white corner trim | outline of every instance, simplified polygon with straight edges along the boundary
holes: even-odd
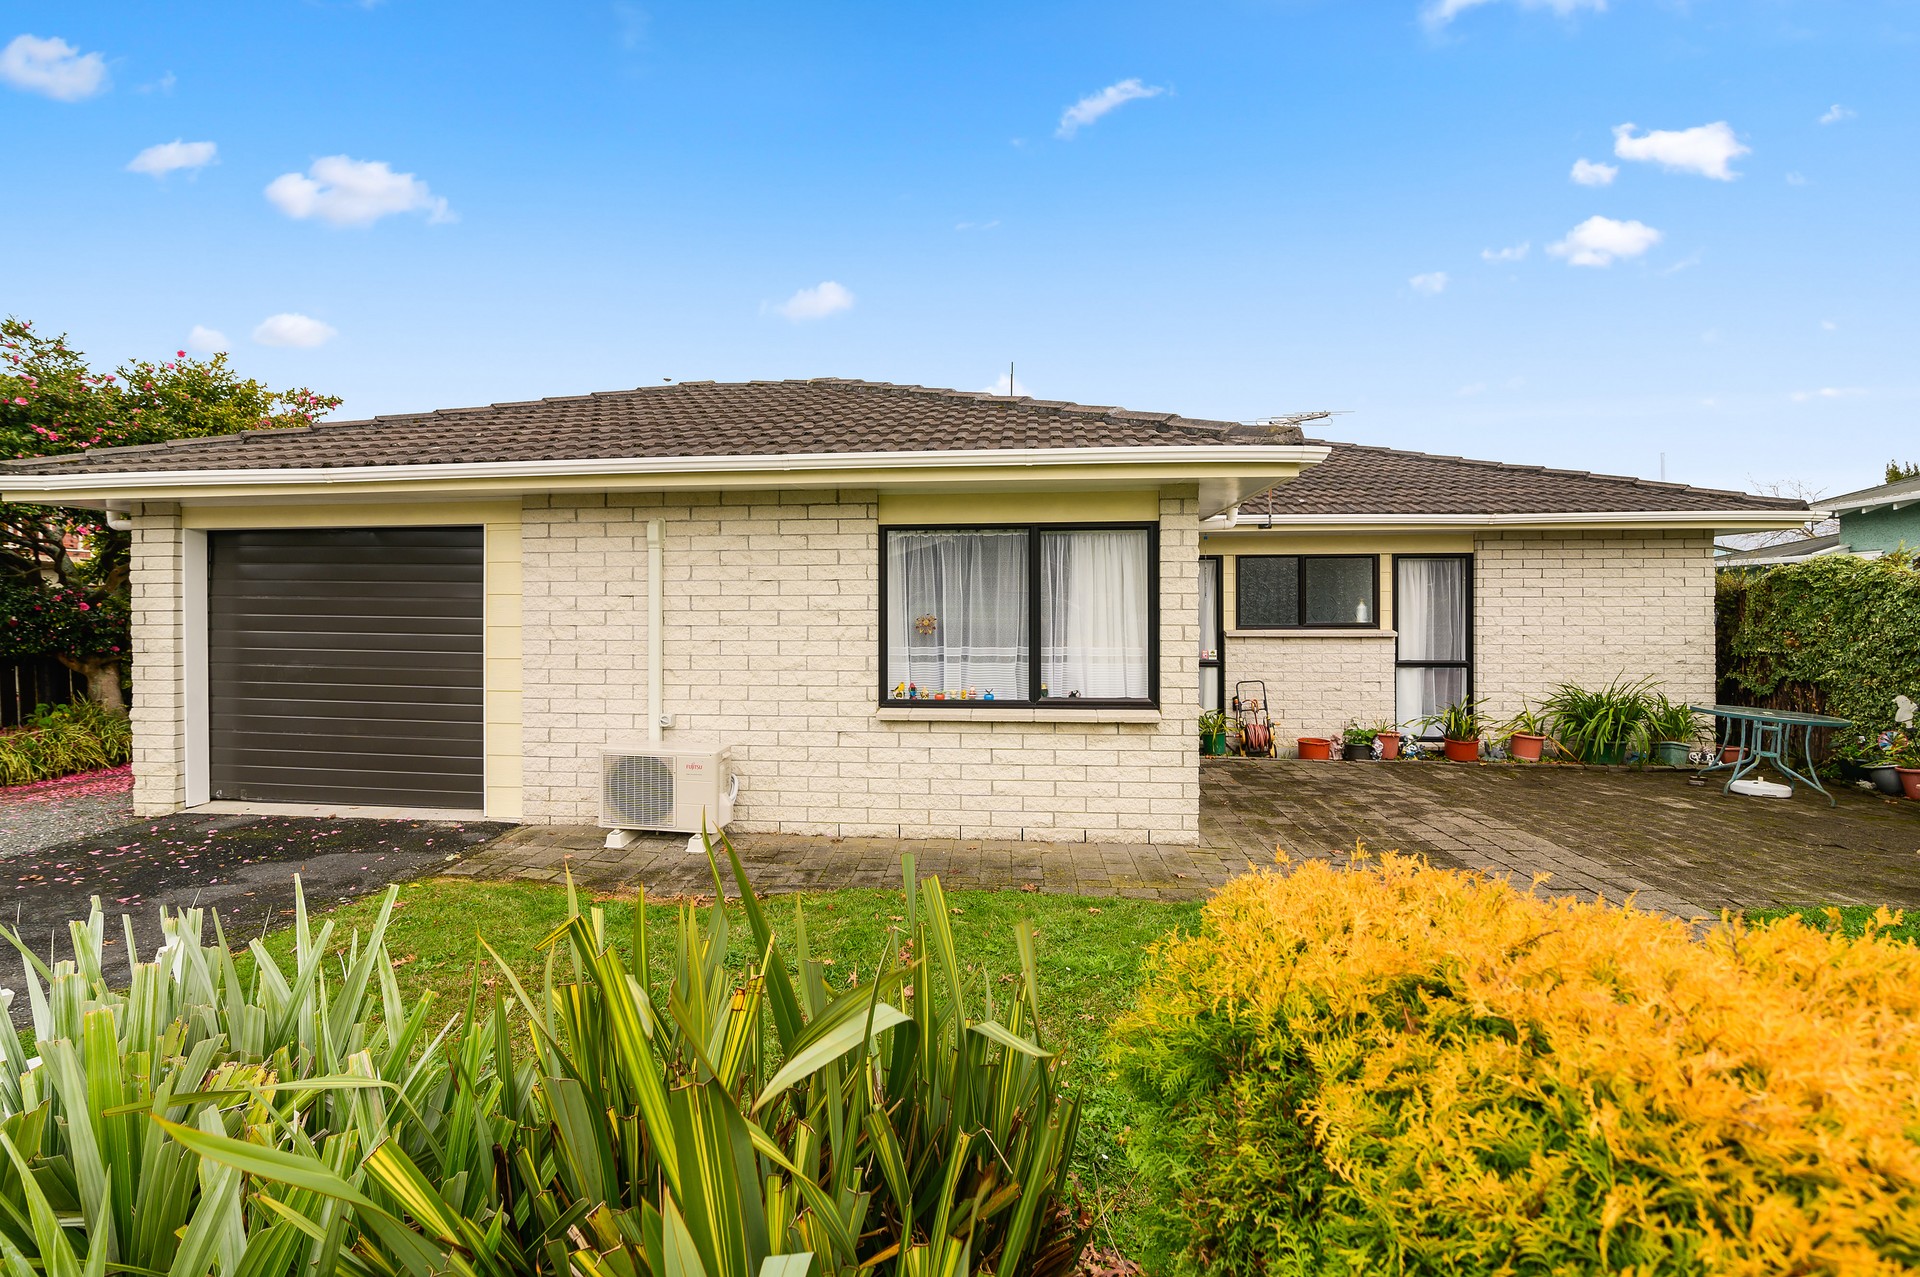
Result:
[[[210,796],[208,539],[205,531],[183,528],[180,541],[181,565],[181,682],[183,704],[185,805],[190,808],[206,803]]]
[[[1128,466],[1151,472],[1157,467],[1176,472],[1194,464],[1230,464],[1254,474],[1274,465],[1299,466],[1320,463],[1332,451],[1324,445],[1170,445],[1166,446],[735,455],[355,466],[162,471],[103,471],[5,474],[0,483],[7,497],[40,492],[108,492],[128,488],[182,490],[235,484],[268,488],[298,483],[347,487],[368,483],[472,481],[602,476],[666,476],[712,474],[792,474],[853,470],[887,473],[929,469],[999,470],[1093,466]]]

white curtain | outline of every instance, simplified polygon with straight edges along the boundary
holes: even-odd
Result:
[[[1220,572],[1221,564],[1218,559],[1205,559],[1200,563],[1199,584],[1199,603],[1200,655],[1202,659],[1216,659],[1220,656],[1219,611]]]
[[[1148,646],[1150,605],[1147,532],[1140,530],[1043,532],[1041,546],[1042,584],[1042,680],[1046,696],[1091,699],[1145,699],[1149,694]]]
[[[1399,661],[1467,661],[1468,655],[1467,560],[1459,558],[1397,557],[1396,570],[1394,607]],[[1401,724],[1409,726],[1467,695],[1467,670],[1463,667],[1402,667],[1396,670],[1396,714]]]
[[[1404,661],[1465,661],[1467,657],[1466,560],[1457,558],[1396,558],[1395,626],[1397,630],[1399,658]]]
[[[901,685],[912,684],[924,698],[943,691],[948,697],[992,692],[996,699],[1023,700],[1028,696],[1027,534],[1021,531],[899,532],[888,534],[887,684],[890,697]]]

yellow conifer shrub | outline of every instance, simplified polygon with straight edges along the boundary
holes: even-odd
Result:
[[[1138,1007],[1112,1030],[1111,1059],[1145,1105],[1132,1139],[1135,1161],[1163,1195],[1156,1271],[1233,1273],[1578,1274],[1888,1274],[1920,1271],[1920,948],[1872,934],[1853,940],[1788,920],[1761,927],[1731,921],[1697,934],[1684,923],[1614,905],[1576,903],[1390,854],[1350,872],[1319,863],[1240,877],[1212,899],[1197,935],[1172,937],[1156,950]]]

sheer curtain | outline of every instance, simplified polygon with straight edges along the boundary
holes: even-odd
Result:
[[[1043,532],[1041,541],[1042,681],[1047,696],[1095,699],[1144,699],[1149,695],[1148,642],[1150,606],[1147,533],[1142,530]]]
[[[1398,660],[1403,663],[1396,671],[1396,712],[1402,724],[1411,724],[1466,696],[1468,648],[1467,561],[1459,558],[1400,557],[1396,559],[1395,624],[1398,634]],[[1461,662],[1457,665],[1409,666],[1405,662]]]
[[[980,697],[991,691],[997,699],[1025,700],[1028,696],[1027,534],[1021,530],[978,532],[896,532],[888,534],[887,686],[890,695],[902,684],[913,684],[924,698],[941,691],[953,698],[969,690]]]
[[[1218,622],[1220,617],[1220,560],[1206,559],[1200,563],[1199,588],[1200,658],[1210,660],[1219,658],[1220,638]]]

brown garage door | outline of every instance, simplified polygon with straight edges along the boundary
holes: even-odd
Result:
[[[213,799],[476,809],[483,806],[483,531],[477,527],[220,532],[209,534],[209,694],[210,789]]]

